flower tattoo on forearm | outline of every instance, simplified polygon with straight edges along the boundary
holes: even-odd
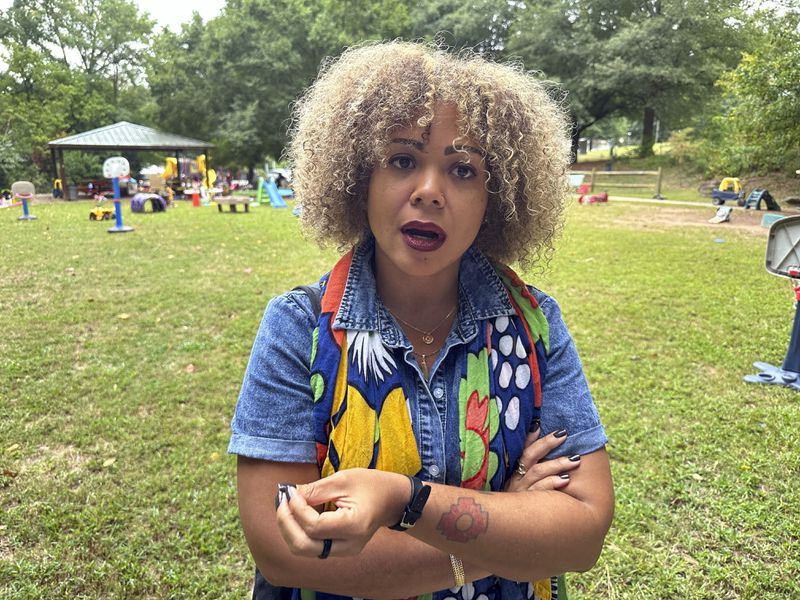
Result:
[[[456,503],[452,504],[449,511],[443,514],[437,526],[437,530],[450,541],[465,543],[476,538],[487,531],[489,514],[474,500],[468,497],[460,497]]]

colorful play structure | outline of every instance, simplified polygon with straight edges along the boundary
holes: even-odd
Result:
[[[183,189],[185,181],[192,180],[192,175],[198,173],[201,187],[212,188],[215,184],[217,177],[216,171],[212,168],[207,168],[205,154],[199,154],[195,160],[187,158],[178,159],[174,157],[167,157],[165,160],[165,168],[161,175],[166,183],[176,185]]]
[[[271,206],[275,208],[287,208],[284,198],[293,198],[293,190],[288,189],[278,188],[276,184],[272,178],[259,177],[256,200],[258,204],[264,204],[268,201]],[[263,197],[266,193],[266,199]]]
[[[770,225],[765,263],[766,269],[770,274],[790,279],[793,287],[795,298],[795,313],[789,346],[781,368],[765,362],[756,362],[752,365],[761,372],[755,375],[746,375],[743,380],[749,383],[779,385],[800,391],[800,215],[778,219]]]
[[[717,189],[712,190],[711,196],[713,205],[722,206],[728,201],[737,203],[741,207],[748,209],[761,210],[762,201],[765,204],[766,210],[778,211],[782,210],[767,189],[763,188],[755,188],[746,196],[742,185],[738,177],[727,177],[722,179]]]

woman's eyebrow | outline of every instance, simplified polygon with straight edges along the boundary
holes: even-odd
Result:
[[[443,154],[448,155],[465,151],[477,154],[481,157],[485,157],[485,152],[479,148],[473,146],[467,145],[454,145],[446,147]]]
[[[456,145],[445,147],[444,154],[446,155],[450,155],[455,153],[467,151],[476,154],[481,157],[485,157],[485,152],[481,149],[477,147],[469,145]],[[389,143],[394,143],[411,146],[420,151],[423,151],[425,144],[422,142],[417,140],[406,138],[392,138]]]
[[[390,143],[395,143],[400,144],[407,145],[411,146],[420,151],[424,150],[424,144],[421,142],[416,140],[405,138],[395,138],[390,140]]]

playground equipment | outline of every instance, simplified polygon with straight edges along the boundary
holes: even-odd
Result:
[[[719,224],[725,222],[729,222],[731,218],[731,214],[734,208],[727,206],[720,206],[717,210],[714,216],[707,222],[714,224]]]
[[[199,154],[196,159],[167,157],[165,161],[165,167],[160,176],[163,180],[163,185],[173,188],[177,192],[188,196],[194,194],[193,186],[188,185],[190,181],[199,175],[199,182],[200,192],[205,193],[205,190],[213,187],[217,178],[216,171],[212,168],[207,168],[207,159],[205,154]],[[150,190],[160,189],[155,185],[151,174],[150,181]],[[199,195],[194,206],[200,206]],[[202,204],[208,205],[209,201]]]
[[[151,212],[155,213],[160,212],[165,212],[167,208],[167,201],[160,195],[152,193],[143,193],[139,192],[133,196],[130,203],[131,211],[135,213],[142,213],[146,212],[146,206],[149,201],[151,208]]]
[[[744,200],[744,193],[739,179],[735,177],[725,177],[720,183],[717,189],[712,190],[712,204],[719,206],[723,205],[727,201],[735,201],[742,207]]]
[[[32,200],[35,194],[35,187],[31,182],[25,181],[17,181],[11,185],[12,197],[21,201],[23,208],[23,215],[19,216],[17,220],[25,220],[23,221],[35,220],[37,217],[29,213],[29,200]]]
[[[94,197],[97,202],[96,206],[89,212],[89,220],[92,221],[108,220],[112,219],[114,215],[112,210],[101,205],[105,199],[105,195],[99,194]]]
[[[120,192],[119,179],[129,175],[130,170],[128,161],[124,157],[119,156],[106,159],[103,166],[103,174],[105,178],[111,179],[112,183],[114,197],[116,222],[115,226],[108,229],[108,233],[123,233],[133,231],[134,227],[124,226],[122,222],[122,215],[120,203]]]
[[[604,191],[597,194],[590,194],[590,184],[584,183],[577,187],[576,193],[578,194],[578,203],[583,204],[608,203],[608,193]]]
[[[757,384],[769,384],[785,386],[800,391],[800,215],[781,219],[773,223],[770,228],[765,261],[766,270],[772,274],[790,279],[795,293],[795,313],[789,346],[781,368],[764,362],[756,362],[752,365],[761,371],[755,375],[745,375],[744,381]]]
[[[293,198],[293,190],[278,188],[275,182],[270,178],[259,177],[259,181],[258,186],[256,200],[258,204],[262,204],[266,203],[263,193],[266,193],[268,200],[272,207],[277,208],[287,208],[284,198]]]
[[[766,210],[781,211],[780,207],[766,188],[754,188],[747,197],[743,204],[745,209],[753,208],[760,211],[762,200],[766,206]]]

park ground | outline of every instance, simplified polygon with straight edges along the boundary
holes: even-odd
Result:
[[[248,598],[253,565],[237,521],[234,457],[226,455],[230,420],[254,335],[268,298],[324,274],[337,255],[306,242],[290,210],[261,206],[237,215],[183,201],[161,214],[123,214],[131,233],[108,235],[108,223],[88,221],[92,201],[33,203],[34,222],[16,221],[20,209],[0,209],[0,515],[0,598]],[[693,205],[612,200],[608,204],[569,205],[564,233],[549,268],[526,272],[526,279],[558,298],[574,337],[607,432],[617,497],[616,516],[599,564],[589,573],[569,576],[570,598],[800,598],[800,520],[799,395],[785,388],[744,384],[755,360],[780,364],[788,346],[794,310],[792,286],[763,269],[768,230],[759,224],[764,212],[735,210],[730,223],[708,224],[716,208],[699,196]]]

